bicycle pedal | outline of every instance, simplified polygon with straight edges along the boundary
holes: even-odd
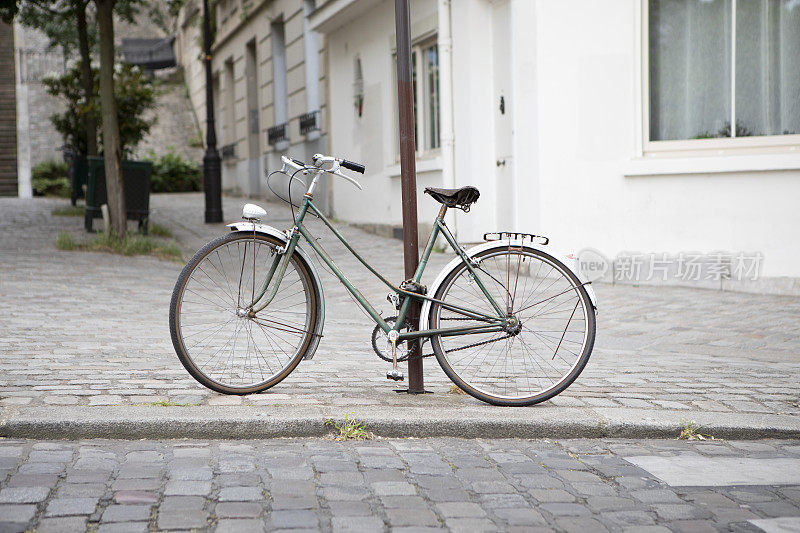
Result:
[[[387,372],[386,378],[391,380],[398,381],[403,381],[404,379],[404,374],[400,371],[396,369],[394,369],[391,371]]]

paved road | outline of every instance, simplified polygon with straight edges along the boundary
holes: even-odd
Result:
[[[385,379],[387,366],[370,351],[371,322],[352,303],[346,291],[318,264],[326,287],[327,317],[325,336],[313,361],[307,361],[270,393],[245,397],[223,396],[200,387],[184,370],[173,353],[167,327],[168,301],[181,264],[147,257],[123,257],[98,253],[57,251],[54,244],[59,231],[69,231],[81,238],[82,219],[52,216],[52,209],[67,202],[49,199],[0,199],[0,309],[3,331],[0,342],[0,405],[3,419],[60,417],[69,411],[77,417],[162,409],[165,403],[229,408],[254,406],[295,415],[298,408],[315,416],[342,416],[347,412],[377,416],[401,413],[411,419],[444,412],[469,414],[478,420],[547,418],[555,422],[581,416],[597,428],[612,421],[635,423],[667,417],[675,427],[680,420],[696,419],[710,425],[723,420],[769,428],[796,425],[800,411],[797,377],[800,369],[800,299],[689,289],[596,285],[600,306],[596,347],[585,372],[566,392],[534,410],[507,410],[498,418],[497,410],[467,396],[449,393],[450,383],[433,358],[425,361],[425,381],[432,394],[419,397],[395,394],[396,384]],[[153,220],[171,228],[188,252],[226,229],[222,226],[204,226],[202,195],[153,195]],[[342,225],[338,226],[365,256],[393,279],[402,279],[401,243]],[[393,311],[385,299],[386,291],[329,235],[319,232],[324,246],[387,316]],[[268,222],[284,228],[289,219],[286,207],[269,206]],[[244,200],[225,198],[225,216],[234,221]],[[437,253],[431,262],[429,279],[450,257]],[[202,416],[225,416],[225,409],[204,411]]]
[[[261,441],[0,441],[0,532],[70,532],[74,531],[125,532],[181,530],[254,532],[263,530],[384,531],[543,531],[592,532],[615,531],[648,532],[761,531],[776,523],[800,525],[800,447],[797,441],[721,442],[586,440],[554,442],[549,441],[432,439],[335,442],[317,439],[282,439]],[[745,468],[766,463],[791,472],[789,479],[769,478],[769,471],[759,484],[742,477],[736,485],[726,484],[724,478],[739,473],[729,466],[706,476],[690,475],[665,483],[654,473],[635,465],[667,459],[678,466],[689,462],[696,467],[735,463]]]

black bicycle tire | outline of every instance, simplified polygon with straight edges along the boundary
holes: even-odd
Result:
[[[171,299],[169,313],[169,325],[173,346],[181,363],[193,378],[206,387],[220,393],[232,395],[246,395],[261,392],[275,386],[288,376],[299,364],[307,352],[315,335],[318,317],[317,306],[320,299],[319,290],[309,267],[304,259],[296,251],[291,260],[297,260],[295,264],[302,275],[306,276],[310,288],[309,295],[313,300],[310,304],[313,314],[310,331],[305,340],[302,348],[286,367],[273,378],[250,387],[230,387],[213,380],[200,371],[187,353],[180,336],[179,305],[183,291],[191,273],[198,264],[215,249],[224,244],[240,239],[260,239],[282,247],[285,242],[268,235],[245,232],[233,232],[211,241],[202,247],[183,268],[176,283]]]
[[[458,387],[468,394],[482,401],[493,405],[515,407],[529,406],[549,400],[564,391],[576,380],[587,364],[593,349],[596,333],[596,319],[592,302],[584,286],[571,270],[560,261],[551,255],[538,249],[527,246],[521,246],[525,251],[543,257],[559,266],[562,274],[568,275],[577,287],[587,311],[588,323],[588,338],[578,362],[567,375],[560,380],[555,387],[529,397],[517,399],[500,398],[486,393],[475,388],[465,381],[452,369],[441,347],[441,337],[437,335],[431,336],[431,346],[438,362],[445,373]],[[451,269],[437,291],[435,298],[444,301],[444,291],[448,288],[454,277],[460,274],[465,267],[462,262]],[[435,322],[436,314],[442,308],[435,303],[431,308],[429,318],[429,327],[433,329],[437,327]],[[478,258],[502,249],[499,248],[491,248],[474,255]]]

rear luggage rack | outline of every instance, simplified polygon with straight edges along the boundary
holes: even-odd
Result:
[[[540,245],[547,245],[549,242],[549,237],[525,233],[513,232],[504,232],[488,232],[483,235],[483,239],[486,241],[515,240],[523,240],[527,239],[532,242],[536,239],[541,239]]]

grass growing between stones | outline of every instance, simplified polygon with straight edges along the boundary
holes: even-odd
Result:
[[[694,421],[693,420],[688,422],[681,422],[680,433],[676,440],[716,440],[713,436],[706,434],[700,432],[702,426]]]
[[[84,216],[85,212],[85,206],[73,206],[69,206],[56,208],[52,210],[52,215],[57,216],[71,216],[77,217]]]
[[[359,419],[351,418],[346,413],[345,418],[341,423],[334,420],[326,420],[325,425],[336,429],[338,433],[334,432],[329,435],[329,439],[337,441],[359,440],[370,440],[376,437],[374,434],[366,429],[366,425],[364,421]]]
[[[125,238],[121,239],[113,235],[99,234],[87,242],[78,242],[69,232],[62,232],[57,236],[56,247],[60,250],[68,250],[73,251],[77,250],[94,251],[113,253],[127,256],[142,255],[148,255],[170,260],[182,262],[182,254],[179,247],[173,242],[163,242],[147,236],[128,234]]]

